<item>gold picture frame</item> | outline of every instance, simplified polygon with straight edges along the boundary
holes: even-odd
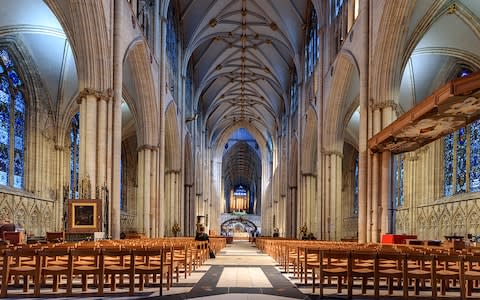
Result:
[[[72,199],[68,201],[68,231],[72,233],[90,233],[97,232],[101,231],[101,222],[102,210],[101,201],[98,199]]]

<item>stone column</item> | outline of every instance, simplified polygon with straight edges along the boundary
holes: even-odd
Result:
[[[145,197],[144,193],[145,179],[144,175],[145,173],[145,151],[138,151],[137,154],[138,158],[137,165],[137,178],[136,201],[136,222],[137,232],[147,234],[144,231],[143,215],[144,209]]]
[[[391,214],[393,208],[391,198],[391,189],[390,189],[392,181],[391,180],[391,153],[388,151],[386,151],[381,154],[382,163],[381,178],[381,208],[382,206],[381,215],[381,229],[380,234],[391,233],[390,223],[389,221],[392,215]]]
[[[121,110],[123,81],[123,52],[122,41],[123,39],[121,30],[122,24],[121,25],[123,6],[126,1],[120,0],[115,0],[114,5],[114,15],[113,54],[113,87],[114,91],[112,107],[112,142],[111,146],[112,168],[112,181],[110,186],[111,208],[111,235],[113,239],[120,239],[120,200],[121,196],[120,185],[120,177],[121,145],[122,115]]]
[[[359,21],[361,19],[360,38],[361,38],[363,47],[361,52],[360,63],[360,116],[359,143],[359,199],[359,216],[358,220],[359,224],[358,229],[358,240],[361,244],[367,241],[367,202],[368,154],[368,147],[367,143],[368,139],[368,101],[369,97],[368,93],[369,81],[369,52],[370,48],[369,43],[369,1],[361,1]]]
[[[95,191],[96,185],[96,165],[97,161],[96,159],[97,153],[96,149],[97,139],[97,96],[95,91],[86,89],[80,93],[80,108],[81,112],[80,117],[80,133],[81,137],[80,142],[83,145],[80,147],[79,184],[81,184],[85,178],[88,178],[91,188],[92,193]],[[91,197],[94,195],[92,194],[87,197]]]
[[[97,103],[97,109],[98,113],[97,120],[98,120],[97,129],[98,134],[97,137],[97,168],[96,181],[98,186],[100,187],[106,184],[106,175],[107,167],[106,163],[107,157],[107,142],[108,138],[107,133],[107,117],[108,119],[107,103],[108,97],[101,97]]]
[[[158,221],[157,217],[158,213],[157,212],[158,208],[157,203],[158,205],[158,197],[157,193],[158,189],[158,147],[152,147],[151,152],[151,158],[150,185],[150,225],[149,229],[151,237],[158,237]]]

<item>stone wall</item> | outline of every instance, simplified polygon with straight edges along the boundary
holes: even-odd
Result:
[[[443,240],[445,235],[462,235],[471,234],[476,235],[480,234],[480,193],[469,193],[440,199],[432,203],[421,205],[411,208],[403,208],[397,210],[396,227],[397,234],[407,233],[405,234],[413,233],[417,234],[419,239],[436,239]]]
[[[56,231],[55,224],[55,200],[44,199],[24,193],[11,191],[0,191],[0,219],[9,218],[12,222],[18,226],[23,227],[28,236],[44,236],[47,231]]]

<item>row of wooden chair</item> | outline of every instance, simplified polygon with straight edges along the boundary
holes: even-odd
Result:
[[[426,247],[398,245],[364,244],[329,241],[301,241],[295,240],[262,238],[257,240],[257,246],[274,258],[288,274],[293,268],[293,276],[298,279],[304,284],[309,284],[307,278],[312,278],[312,293],[316,288],[320,288],[320,296],[323,296],[325,284],[331,284],[336,277],[337,293],[340,293],[343,287],[347,287],[347,295],[351,298],[354,287],[359,286],[353,282],[360,282],[361,294],[367,294],[367,288],[372,290],[375,296],[379,297],[381,285],[386,285],[388,296],[393,295],[395,281],[404,298],[411,298],[410,290],[414,290],[414,295],[419,295],[420,287],[429,293],[432,298],[437,298],[437,284],[440,284],[440,292],[443,296],[451,286],[455,286],[454,292],[459,298],[464,299],[472,295],[473,285],[477,286],[480,279],[480,255],[473,249],[460,251],[439,247]],[[480,296],[477,288],[475,296]]]
[[[146,283],[155,282],[160,278],[160,296],[164,287],[168,290],[172,285],[174,276],[179,283],[180,273],[184,273],[185,278],[195,269],[200,266],[208,259],[209,251],[209,244],[205,241],[195,241],[191,238],[166,239],[151,239],[104,241],[67,242],[51,244],[37,244],[0,247],[0,263],[2,279],[1,284],[1,296],[6,297],[10,289],[15,289],[23,278],[23,292],[27,293],[33,283],[35,296],[39,296],[41,292],[41,287],[46,286],[47,281],[51,284],[53,292],[58,292],[59,282],[66,282],[65,293],[70,296],[73,292],[74,278],[81,278],[82,292],[87,291],[88,284],[92,283],[96,286],[98,295],[103,295],[104,283],[109,283],[111,291],[116,291],[117,284],[124,285],[124,277],[128,277],[128,288],[130,296],[134,293],[136,285],[139,291],[143,290]],[[223,242],[218,238],[213,244],[214,250],[218,252]]]

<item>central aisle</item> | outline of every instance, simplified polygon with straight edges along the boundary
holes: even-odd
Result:
[[[170,299],[189,299],[193,298],[202,299],[225,299],[227,296],[229,300],[246,299],[262,299],[266,300],[275,299],[304,299],[308,297],[302,293],[287,279],[278,270],[275,266],[275,261],[269,256],[260,252],[255,246],[247,241],[234,241],[234,244],[229,244],[218,254],[215,259],[209,259],[205,264],[211,266],[189,292],[182,295],[176,295],[166,296]]]

